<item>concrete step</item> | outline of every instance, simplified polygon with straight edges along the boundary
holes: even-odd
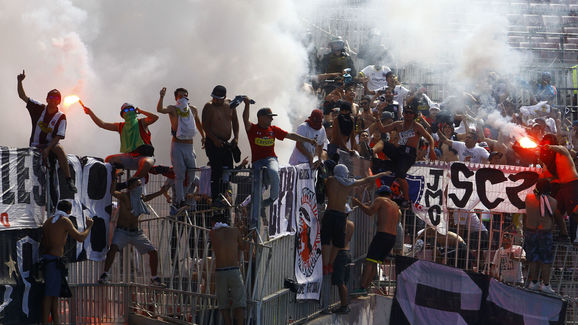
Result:
[[[320,315],[316,318],[305,323],[311,325],[385,325],[389,324],[390,312],[391,312],[392,298],[379,295],[370,294],[370,295],[363,297],[359,297],[351,300],[349,305],[351,309],[350,313],[345,315],[339,314]]]

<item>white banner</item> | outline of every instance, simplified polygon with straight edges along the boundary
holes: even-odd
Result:
[[[444,163],[439,166],[433,165],[429,167],[419,166],[414,166],[409,169],[406,179],[408,181],[410,196],[412,203],[413,212],[428,225],[435,228],[441,234],[445,235],[447,231],[447,217],[444,196],[444,190],[447,186],[448,181],[447,174],[447,170]]]
[[[0,231],[5,230],[35,228],[40,227],[46,218],[45,208],[46,202],[46,177],[41,163],[40,152],[32,148],[17,148],[0,147],[0,172],[1,176],[0,221]]]
[[[279,169],[280,186],[278,199],[269,207],[269,237],[272,238],[291,234],[295,234],[295,224],[297,193],[297,170],[295,166],[284,166]]]
[[[323,276],[322,271],[321,246],[319,214],[317,207],[315,191],[315,176],[313,171],[309,168],[308,164],[296,165],[297,177],[296,187],[297,205],[297,220],[295,272],[296,278],[298,285],[297,300],[308,299],[312,299],[319,300],[320,293]]]

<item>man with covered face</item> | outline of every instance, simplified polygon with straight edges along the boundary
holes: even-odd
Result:
[[[196,156],[193,145],[193,137],[199,132],[201,133],[203,146],[205,141],[205,137],[201,122],[198,116],[197,108],[189,103],[187,90],[183,88],[177,88],[174,93],[176,104],[163,107],[163,100],[166,93],[166,88],[162,88],[160,92],[160,97],[157,106],[157,112],[169,115],[171,126],[171,133],[172,137],[171,146],[171,161],[175,175],[175,200],[174,205],[178,208],[185,206],[185,194],[190,186],[191,182],[185,188],[184,183],[186,175],[190,181],[195,178],[194,173],[196,166]]]
[[[25,102],[31,118],[33,126],[29,143],[30,147],[35,147],[41,150],[43,160],[46,161],[51,154],[56,157],[66,179],[66,182],[71,192],[76,193],[77,190],[72,179],[68,162],[65,152],[59,142],[64,139],[67,125],[65,114],[59,111],[58,106],[61,101],[61,93],[56,89],[51,90],[47,95],[46,99],[47,105],[42,104],[28,97],[25,92],[22,83],[26,76],[24,70],[17,76],[18,84],[17,88],[19,97]]]
[[[314,167],[314,163],[315,157],[318,157],[316,164],[321,163],[321,155],[323,146],[327,138],[325,130],[322,126],[323,118],[323,112],[318,109],[314,109],[311,113],[307,120],[297,127],[296,134],[300,135],[307,138],[313,139],[316,141],[316,145],[304,142],[297,142],[289,161],[289,165],[296,165],[304,163],[308,163],[312,167]]]
[[[118,132],[120,136],[120,154],[112,155],[106,157],[105,162],[111,163],[116,168],[122,168],[130,170],[137,170],[133,177],[140,178],[147,176],[149,170],[154,164],[154,149],[151,142],[151,135],[148,126],[152,124],[158,120],[158,116],[154,114],[138,108],[133,105],[125,102],[121,107],[120,115],[124,120],[124,122],[114,123],[102,121],[91,109],[83,105],[85,113],[90,116],[94,123],[101,128],[111,131]],[[137,114],[142,114],[146,117],[139,119]]]

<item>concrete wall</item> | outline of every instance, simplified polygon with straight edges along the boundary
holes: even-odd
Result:
[[[351,301],[350,305],[351,311],[348,315],[344,315],[337,314],[323,315],[306,323],[309,325],[329,325],[333,324],[342,325],[385,325],[389,324],[390,315],[392,303],[392,298],[379,295],[371,295],[366,297],[362,297]]]

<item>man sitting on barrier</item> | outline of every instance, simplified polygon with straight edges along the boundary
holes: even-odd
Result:
[[[321,238],[322,248],[323,274],[327,275],[333,272],[333,264],[339,249],[345,248],[346,216],[349,208],[346,204],[348,198],[355,187],[372,183],[375,179],[392,174],[389,172],[384,172],[364,178],[355,180],[349,177],[349,171],[345,165],[339,164],[333,170],[333,176],[328,177],[326,184],[327,206],[321,224]]]
[[[239,266],[239,262],[240,256],[239,251],[244,250],[245,246],[245,242],[238,228],[230,227],[226,222],[226,217],[222,214],[217,214],[212,217],[212,228],[209,234],[212,249],[214,253],[216,271],[215,276],[216,293],[218,305],[226,325],[232,324],[231,315],[231,308],[233,312],[235,324],[244,324],[244,310],[246,307],[246,295],[242,277]]]
[[[397,228],[401,214],[399,207],[392,199],[392,192],[389,186],[383,185],[376,190],[376,197],[373,203],[369,206],[360,202],[357,198],[353,198],[354,206],[359,206],[365,214],[377,217],[377,231],[368,249],[367,255],[361,281],[361,287],[352,294],[363,295],[367,294],[367,289],[371,282],[375,277],[378,263],[383,264],[385,259],[390,253],[396,242]]]
[[[40,250],[42,257],[43,270],[45,282],[45,290],[42,308],[42,324],[49,324],[49,317],[52,313],[52,322],[59,325],[58,304],[58,297],[70,297],[70,292],[62,292],[61,288],[63,283],[67,289],[66,280],[67,270],[62,258],[68,235],[79,242],[84,242],[90,231],[94,221],[90,218],[86,218],[86,227],[84,231],[80,232],[77,230],[69,218],[72,208],[72,204],[68,201],[63,200],[58,203],[56,211],[54,215],[46,220],[42,228],[43,234]]]
[[[151,284],[157,286],[163,287],[165,286],[157,275],[158,263],[158,254],[157,250],[139,227],[139,216],[142,214],[150,214],[149,209],[144,203],[164,194],[168,190],[169,186],[164,186],[157,192],[143,196],[142,191],[141,180],[136,178],[132,178],[127,181],[127,192],[116,191],[116,178],[113,174],[111,188],[111,193],[118,201],[118,219],[111,246],[107,254],[104,267],[104,272],[97,281],[102,284],[108,283],[110,278],[109,271],[115,258],[117,252],[122,250],[127,244],[131,244],[136,247],[140,254],[149,254],[149,260],[151,276]]]
[[[90,116],[94,123],[101,128],[119,133],[121,146],[120,149],[121,154],[111,155],[105,158],[105,162],[111,163],[116,168],[121,168],[138,171],[133,176],[133,178],[141,178],[147,176],[149,170],[154,164],[154,148],[151,143],[151,135],[148,126],[154,123],[158,120],[158,116],[144,110],[137,108],[133,105],[125,102],[121,107],[120,116],[126,121],[118,123],[103,122],[90,108],[83,105],[85,113]],[[143,114],[146,118],[137,119],[138,114]]]
[[[26,76],[24,71],[17,76],[18,84],[17,88],[19,97],[25,102],[31,118],[33,126],[29,144],[30,147],[34,147],[40,149],[44,162],[46,162],[50,155],[55,156],[58,161],[66,180],[66,182],[71,192],[76,193],[77,190],[71,177],[71,173],[66,154],[59,142],[65,138],[67,123],[65,114],[59,111],[58,106],[61,102],[61,93],[56,89],[51,90],[46,96],[47,105],[42,104],[28,97],[25,92],[22,83]]]
[[[273,114],[271,108],[262,108],[257,112],[258,124],[249,122],[250,100],[246,95],[244,98],[245,107],[243,113],[243,120],[248,137],[251,149],[254,174],[253,175],[253,188],[252,193],[262,193],[262,188],[259,188],[259,174],[262,168],[264,168],[262,185],[270,185],[270,197],[265,200],[257,201],[252,199],[252,211],[249,224],[250,229],[257,227],[257,223],[260,212],[259,207],[263,208],[271,204],[278,198],[279,192],[279,166],[274,149],[275,139],[284,140],[285,138],[299,142],[305,142],[315,146],[317,145],[316,140],[305,137],[295,133],[289,133],[282,129],[271,125],[273,117],[278,115]]]

